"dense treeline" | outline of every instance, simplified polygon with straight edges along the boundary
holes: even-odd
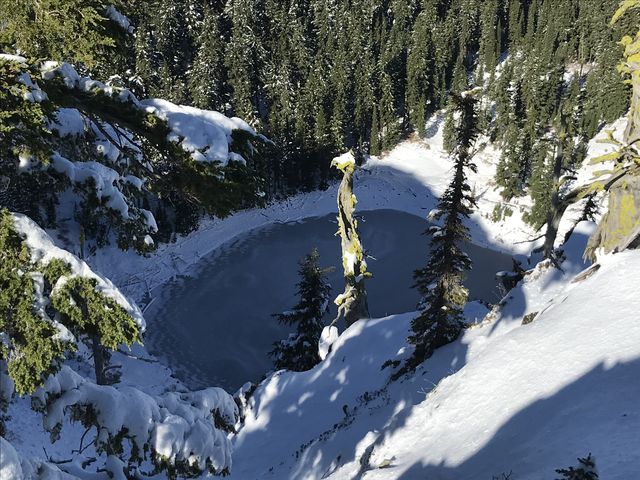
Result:
[[[130,89],[140,97],[156,97],[240,117],[275,143],[262,149],[262,162],[250,175],[260,175],[260,193],[269,198],[324,186],[331,175],[328,159],[350,147],[361,153],[377,154],[393,146],[410,131],[425,135],[427,121],[434,112],[449,107],[449,91],[461,91],[472,85],[484,87],[479,106],[481,131],[503,148],[495,181],[506,199],[529,192],[535,202],[526,219],[538,228],[544,224],[553,196],[553,177],[568,175],[580,165],[586,153],[586,142],[605,124],[623,115],[628,105],[628,92],[615,68],[622,50],[617,42],[627,25],[622,22],[610,28],[608,21],[618,5],[617,0],[283,0],[150,0],[145,2],[50,0],[36,4],[24,1],[8,11],[7,27],[0,35],[0,47],[34,57],[74,62],[79,71]],[[228,211],[234,207],[206,208],[176,188],[164,194],[170,206],[144,202],[158,218],[162,241],[169,239],[173,230],[184,233],[196,227],[202,212]],[[122,29],[100,16],[112,3],[132,21]],[[452,108],[445,120],[445,145],[453,150]],[[149,155],[166,171],[174,164],[164,151]],[[51,21],[52,12],[66,12],[64,21]],[[187,178],[208,187],[200,172]],[[237,208],[256,202],[233,197]],[[508,213],[498,208],[496,218]]]
[[[628,95],[614,68],[620,56],[619,33],[607,25],[618,4],[617,0],[384,0],[327,1],[307,0],[230,0],[226,2],[155,0],[139,15],[133,55],[122,59],[147,94],[240,116],[274,140],[279,147],[271,169],[270,194],[320,186],[329,174],[327,158],[349,147],[376,154],[393,146],[408,130],[424,134],[427,117],[447,105],[449,89],[460,91],[469,83],[488,86],[482,126],[492,139],[503,143],[505,150],[497,178],[506,198],[520,194],[540,177],[549,141],[538,140],[551,131],[560,111],[568,116],[566,129],[577,146],[569,161],[578,162],[584,154],[584,143],[604,124],[624,114]],[[509,54],[509,61],[501,63],[497,78],[496,67]]]

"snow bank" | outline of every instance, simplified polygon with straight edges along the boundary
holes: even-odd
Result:
[[[478,480],[512,472],[512,478],[522,480],[554,479],[555,469],[574,464],[577,457],[593,453],[602,479],[623,480],[635,478],[640,457],[638,433],[640,429],[640,325],[638,315],[640,300],[636,292],[640,279],[640,252],[633,251],[607,257],[593,276],[577,275],[586,265],[570,254],[562,272],[545,263],[539,265],[480,323],[469,327],[458,341],[438,350],[413,376],[403,381],[387,384],[392,365],[380,370],[384,362],[402,360],[407,354],[406,338],[412,314],[357,322],[338,339],[326,361],[306,373],[276,373],[262,383],[248,403],[245,424],[234,440],[236,465],[232,478],[354,479],[366,472],[366,479],[407,479]],[[577,251],[584,240],[578,235],[568,252]],[[584,225],[578,230],[587,234],[592,226]]]
[[[63,472],[56,466],[50,463],[21,457],[10,442],[0,436],[0,478],[3,480],[77,480],[78,477]],[[100,477],[96,476],[96,480]]]
[[[101,275],[96,273],[83,261],[71,253],[56,246],[46,232],[30,219],[23,214],[12,214],[12,218],[15,229],[24,237],[24,241],[30,251],[32,262],[46,265],[55,259],[59,259],[66,263],[70,266],[72,275],[93,279],[97,282],[96,288],[99,292],[112,299],[126,311],[134,320],[141,331],[145,330],[145,321],[141,311],[135,304],[127,299],[114,285],[111,281]]]
[[[413,478],[434,476],[459,480],[485,478],[513,471],[513,478],[525,479],[553,478],[554,469],[573,464],[576,457],[592,452],[596,458],[602,479],[632,479],[638,473],[640,417],[640,386],[636,380],[640,375],[640,325],[637,314],[640,302],[635,291],[640,280],[640,255],[636,252],[628,252],[611,259],[591,278],[573,284],[566,277],[563,289],[540,311],[531,324],[522,325],[496,338],[470,359],[458,373],[444,379],[408,417],[405,427],[391,433],[377,449],[372,458],[373,465],[391,456],[396,456],[394,474],[389,476],[380,471],[371,473],[369,478]],[[532,282],[539,289],[545,289],[545,277]],[[485,335],[474,342],[487,340]],[[344,473],[335,478],[347,478]],[[528,301],[533,295],[524,295]]]
[[[190,465],[197,465],[203,469],[209,464],[217,473],[231,466],[231,448],[225,432],[216,426],[216,417],[221,418],[228,425],[234,425],[237,415],[237,407],[232,397],[221,389],[215,388],[181,394],[172,392],[154,397],[135,388],[124,386],[101,386],[87,380],[65,365],[57,375],[49,377],[44,386],[38,389],[32,396],[37,405],[46,406],[43,425],[47,431],[55,431],[62,427],[65,414],[69,412],[71,407],[90,406],[96,415],[96,422],[100,427],[97,432],[96,442],[98,446],[105,445],[122,433],[135,444],[141,453],[150,450],[172,464],[186,462]]]
[[[157,99],[149,99],[141,102],[148,112],[153,113],[167,122],[171,130],[168,140],[179,144],[185,151],[189,152],[195,161],[206,162],[218,162],[224,166],[230,161],[245,161],[240,155],[229,150],[233,130],[244,130],[252,135],[256,135],[255,131],[245,122],[238,118],[230,118],[218,112],[198,109],[194,107],[173,104],[167,100]]]
[[[21,480],[23,477],[23,473],[21,463],[18,454],[10,443],[5,440],[4,438],[0,437],[0,477],[4,480]]]

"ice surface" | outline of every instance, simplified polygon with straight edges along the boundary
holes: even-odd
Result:
[[[296,304],[297,261],[314,247],[319,247],[322,265],[335,267],[329,278],[333,288],[332,299],[344,288],[339,239],[334,236],[337,227],[334,214],[329,216],[256,230],[225,245],[215,254],[202,260],[202,267],[190,276],[171,283],[146,313],[146,318],[156,326],[149,329],[147,343],[152,352],[166,358],[178,376],[192,386],[221,385],[233,391],[248,380],[258,380],[273,364],[266,354],[273,348],[273,342],[288,337],[289,329],[278,324],[271,314],[289,310]],[[428,238],[422,234],[429,224],[419,217],[395,211],[363,212],[359,226],[364,245],[370,253],[369,265],[374,277],[367,281],[368,299],[371,313],[374,317],[415,309],[420,295],[411,287],[413,270],[424,265],[428,254]],[[511,257],[469,244],[466,248],[477,265],[470,273],[468,284],[471,288],[471,297],[496,303],[500,298],[494,276],[496,271],[511,268]],[[327,321],[335,317],[335,307],[331,307]]]

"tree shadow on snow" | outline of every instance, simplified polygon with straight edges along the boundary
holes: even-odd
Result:
[[[584,456],[591,452],[599,463],[601,477],[613,480],[628,480],[627,472],[636,471],[640,456],[638,433],[640,429],[640,382],[640,359],[610,367],[600,364],[583,376],[551,396],[537,401],[512,416],[481,449],[458,465],[416,463],[398,477],[390,473],[390,477],[402,480],[492,480],[493,476],[511,472],[513,480],[524,478],[555,478],[555,468],[562,468],[575,463],[578,456]],[[623,455],[635,448],[635,458]],[[429,435],[428,424],[425,424],[425,436]]]

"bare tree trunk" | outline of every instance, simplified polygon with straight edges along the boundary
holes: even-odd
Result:
[[[107,362],[105,356],[104,347],[100,344],[97,336],[93,335],[91,339],[91,345],[94,363],[94,368],[95,372],[96,382],[99,385],[108,385],[109,383],[106,373]]]
[[[353,191],[353,176],[356,167],[354,155],[350,152],[333,160],[332,165],[342,171],[344,175],[339,189],[337,201],[338,205],[338,215],[339,233],[341,238],[342,257],[346,287],[344,292],[336,298],[335,302],[338,307],[338,314],[334,323],[343,317],[347,327],[362,318],[369,318],[369,312],[365,284],[365,280],[372,275],[367,270],[367,265],[364,257],[363,248],[357,232],[357,221],[354,217],[355,208],[357,201]]]
[[[560,196],[559,192],[560,186],[560,180],[562,172],[562,167],[564,159],[564,150],[562,145],[559,140],[555,145],[554,158],[553,181],[553,189],[550,208],[548,212],[546,221],[547,227],[545,235],[545,241],[543,247],[544,258],[555,260],[555,249],[554,247],[562,215],[557,215],[560,205]]]

